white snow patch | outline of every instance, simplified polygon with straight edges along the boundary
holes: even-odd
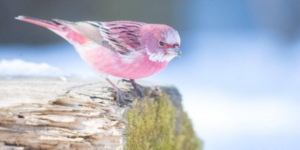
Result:
[[[18,59],[8,60],[2,59],[0,62],[0,77],[27,77],[31,76],[38,77],[51,77],[64,76],[65,74],[61,69],[48,65],[50,64],[44,63],[37,63],[29,62],[22,60]]]

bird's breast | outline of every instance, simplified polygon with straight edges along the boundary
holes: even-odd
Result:
[[[168,63],[169,62],[156,62],[149,60],[149,56],[146,53],[142,52],[132,52],[134,53],[127,56],[125,56],[121,55],[113,51],[101,46],[98,47],[93,49],[81,51],[77,50],[80,54],[83,59],[95,70],[99,73],[104,74],[110,75],[122,78],[131,79],[135,79],[144,78],[152,75],[160,71],[166,67]]]

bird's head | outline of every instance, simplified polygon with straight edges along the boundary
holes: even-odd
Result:
[[[181,56],[181,52],[179,48],[180,44],[180,37],[177,31],[171,27],[167,26],[168,25],[152,24],[146,24],[142,26],[141,31],[142,35],[141,36],[141,42],[142,44],[145,48],[150,60],[155,61],[161,62],[170,61],[175,57],[179,57]]]

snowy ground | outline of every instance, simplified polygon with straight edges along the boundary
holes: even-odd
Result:
[[[196,130],[205,143],[205,150],[280,150],[284,149],[291,150],[300,150],[300,91],[300,42],[288,44],[261,34],[218,33],[203,33],[194,31],[182,35],[182,44],[183,56],[172,61],[165,70],[144,80],[168,83],[176,85],[183,95],[185,109],[192,119]],[[94,77],[99,76],[89,69],[68,43],[36,47],[20,46],[0,46],[0,76],[60,76],[64,75],[71,76]],[[194,33],[202,33],[197,35]]]

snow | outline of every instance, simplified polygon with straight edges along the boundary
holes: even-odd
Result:
[[[53,77],[62,76],[66,75],[62,70],[56,67],[50,66],[49,64],[45,63],[38,63],[28,62],[20,59],[16,59],[10,60],[2,59],[0,62],[0,77]]]

